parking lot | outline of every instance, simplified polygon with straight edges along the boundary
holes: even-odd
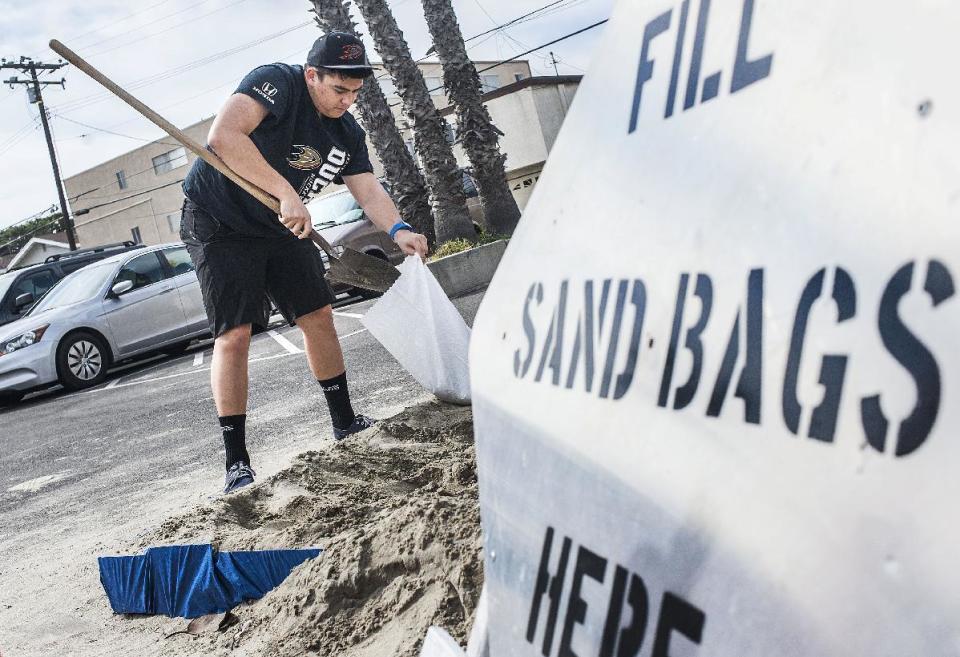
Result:
[[[87,634],[110,613],[98,580],[96,556],[129,552],[141,531],[158,526],[165,517],[219,497],[223,479],[223,449],[209,383],[212,340],[197,343],[179,357],[155,357],[114,370],[100,387],[71,394],[59,389],[33,394],[17,405],[0,410],[0,551],[4,556],[0,569],[0,646],[11,654],[40,614],[62,606],[66,614],[49,621],[50,633],[62,644],[75,633]],[[307,367],[300,331],[275,317],[268,331],[253,337],[250,352],[250,400],[247,426],[248,446],[260,479],[281,470],[297,454],[310,449],[327,449],[332,443],[330,422],[322,393]],[[351,392],[357,411],[384,418],[429,396],[363,328],[359,318],[375,301],[362,301],[335,310],[335,322],[347,365]],[[455,301],[470,324],[479,304],[481,293]],[[100,616],[95,619],[72,614],[66,606],[92,603]]]

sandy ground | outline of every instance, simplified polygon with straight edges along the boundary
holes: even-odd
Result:
[[[237,622],[226,630],[202,635],[169,634],[187,627],[184,619],[113,615],[101,587],[89,587],[88,595],[77,608],[60,610],[65,617],[75,619],[79,630],[95,619],[102,632],[78,631],[67,645],[61,639],[64,618],[52,642],[45,645],[42,636],[32,637],[32,647],[43,646],[38,654],[77,655],[324,655],[363,656],[416,655],[429,625],[441,625],[465,645],[482,582],[481,540],[470,408],[428,401],[405,410],[351,439],[302,454],[288,466],[236,494],[202,502],[139,533],[116,554],[136,554],[151,545],[211,542],[220,550],[321,546],[324,554],[299,566],[279,587],[260,600],[244,604],[234,610]],[[108,554],[101,547],[137,521],[118,527],[111,525],[107,535],[79,535],[73,547],[84,555],[79,570],[65,574],[68,581],[49,580],[48,587],[88,585],[97,575],[94,555]],[[52,557],[41,548],[35,553],[37,567]],[[8,644],[2,654],[9,657],[26,653]]]
[[[223,465],[206,372],[194,362],[203,345],[182,358],[143,364],[116,374],[123,386],[76,394],[46,393],[0,413],[0,656],[125,655],[312,654],[296,646],[319,642],[313,654],[414,654],[430,616],[464,640],[459,619],[472,613],[480,565],[470,409],[429,404],[433,398],[413,381],[352,316],[336,317],[357,408],[373,417],[393,419],[347,443],[333,444],[326,409],[301,354],[288,354],[269,336],[259,336],[251,347],[252,415],[248,417],[248,438],[259,477],[255,488],[224,501],[218,493]],[[127,618],[113,615],[99,580],[96,557],[108,554],[136,554],[149,544],[215,541],[221,546],[301,547],[318,544],[328,550],[327,563],[340,563],[333,572],[309,575],[293,593],[277,589],[273,596],[309,594],[311,602],[285,603],[274,597],[235,610],[244,620],[220,637],[163,636],[185,627],[185,620],[164,618]],[[324,635],[313,635],[299,628],[295,608],[323,616]],[[469,324],[483,295],[479,293],[454,301]],[[374,601],[406,596],[398,606],[377,609],[356,601],[372,591]],[[399,540],[409,541],[404,553],[381,551],[383,531],[391,536],[390,550],[400,550]],[[277,329],[298,344],[296,329]],[[348,308],[359,316],[372,301]],[[351,575],[350,564],[357,558],[360,569]],[[451,581],[443,595],[440,577]]]

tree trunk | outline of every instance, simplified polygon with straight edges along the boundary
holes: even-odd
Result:
[[[457,137],[462,143],[473,168],[473,173],[477,183],[484,213],[484,228],[492,234],[511,234],[519,221],[520,211],[507,183],[504,168],[505,155],[500,152],[498,144],[498,131],[492,124],[487,108],[483,103],[480,79],[474,64],[468,57],[462,35],[450,0],[421,0],[426,21],[443,68],[443,77],[448,96],[455,109],[458,123]]]
[[[369,135],[384,169],[391,195],[397,205],[403,219],[426,237],[432,249],[437,244],[433,217],[431,212],[428,192],[422,175],[413,157],[405,145],[383,92],[373,79],[366,79],[357,101],[363,125]],[[354,34],[359,37],[346,5],[340,0],[312,0],[319,26],[326,31],[335,30]]]
[[[441,243],[458,238],[475,239],[476,235],[467,210],[461,174],[450,146],[446,141],[444,120],[439,115],[430,97],[422,74],[413,59],[403,35],[384,0],[355,0],[358,6],[385,66],[389,72],[402,99],[405,113],[414,130],[415,147],[421,159],[427,184],[431,192],[431,200],[434,211],[437,241]]]

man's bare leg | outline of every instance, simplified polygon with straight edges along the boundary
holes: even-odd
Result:
[[[245,414],[248,394],[248,358],[251,333],[251,325],[247,324],[227,330],[215,339],[211,367],[211,386],[219,417]]]
[[[215,339],[211,368],[211,385],[223,435],[225,451],[226,481],[224,492],[231,492],[254,482],[254,473],[249,467],[251,460],[245,446],[245,427],[248,390],[248,358],[251,333],[251,324],[246,324],[227,330]]]
[[[296,324],[301,330],[304,336],[306,354],[309,366],[315,378],[319,380],[326,380],[337,376],[345,371],[345,367],[340,344],[333,321],[332,307],[329,305],[296,319]]]

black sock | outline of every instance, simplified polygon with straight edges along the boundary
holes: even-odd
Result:
[[[333,425],[338,429],[345,429],[349,427],[355,418],[355,413],[351,405],[347,382],[346,372],[327,380],[318,380],[326,398]]]
[[[250,458],[245,445],[245,424],[246,414],[240,415],[224,416],[218,417],[223,433],[223,437],[226,453],[226,465],[227,471],[234,464],[239,461],[243,461],[250,465]]]

